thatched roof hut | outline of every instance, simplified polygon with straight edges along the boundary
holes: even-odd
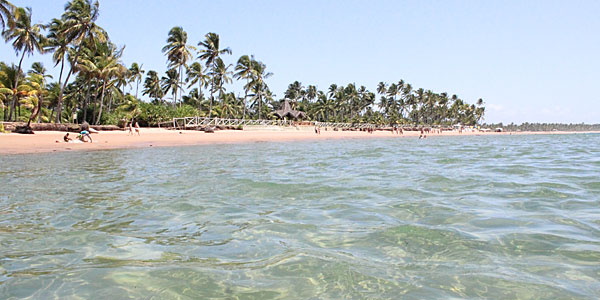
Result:
[[[279,118],[281,119],[288,118],[297,120],[298,119],[302,119],[306,118],[306,113],[292,109],[288,99],[285,99],[283,105],[281,109],[275,111],[275,115]]]

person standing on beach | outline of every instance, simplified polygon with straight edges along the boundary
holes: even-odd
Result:
[[[132,122],[131,122],[127,124],[127,126],[129,129],[128,135],[133,135],[133,129]]]
[[[139,137],[140,135],[140,128],[138,123],[136,120],[135,125],[135,131],[138,135]]]

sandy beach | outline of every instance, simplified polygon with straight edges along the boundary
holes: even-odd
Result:
[[[299,129],[289,128],[284,129],[276,128],[256,128],[244,130],[223,130],[212,133],[205,133],[201,131],[172,130],[153,128],[141,128],[141,135],[129,136],[127,131],[105,131],[92,135],[94,143],[67,143],[62,140],[66,132],[48,131],[39,131],[32,135],[9,133],[0,134],[0,155],[13,154],[92,150],[174,146],[234,143],[315,140],[387,138],[419,138],[420,132],[414,131],[406,131],[401,135],[393,134],[389,131],[378,131],[371,133],[356,131],[342,131],[322,130],[320,134],[315,134],[313,126]],[[510,133],[478,132],[468,132],[446,131],[440,134],[429,134],[427,138],[435,138],[441,136],[495,136],[515,134],[568,134],[574,132],[514,132]]]

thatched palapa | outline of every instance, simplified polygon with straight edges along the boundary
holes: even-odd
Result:
[[[290,104],[289,103],[288,99],[285,99],[284,102],[282,109],[277,110],[276,109],[275,114],[278,118],[283,119],[288,118],[296,120],[298,119],[302,119],[306,118],[306,116],[305,112],[294,110],[292,109]]]

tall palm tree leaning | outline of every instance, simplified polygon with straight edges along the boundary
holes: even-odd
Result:
[[[74,58],[71,60],[72,66],[68,73],[64,83],[60,86],[60,90],[57,102],[57,109],[56,124],[61,122],[63,94],[69,80],[70,76],[76,68],[78,63],[78,58],[85,40],[90,40],[90,45],[95,45],[95,42],[105,42],[107,38],[106,32],[95,23],[99,15],[99,4],[97,0],[72,0],[66,4],[65,11],[62,16],[64,23],[63,30],[59,33],[64,35],[65,40],[76,49]]]
[[[217,72],[217,58],[222,54],[231,54],[232,52],[230,48],[220,49],[219,35],[215,33],[210,32],[205,35],[205,40],[197,44],[205,49],[200,50],[200,55],[198,58],[206,61],[206,66],[211,67],[212,71],[213,77],[211,81],[211,95],[209,113],[209,118],[212,113],[212,105],[214,97],[215,87],[215,79]]]
[[[135,98],[138,99],[138,92],[139,84],[145,71],[145,70],[142,69],[143,65],[138,65],[135,61],[129,69],[130,79],[133,83],[134,80],[136,83],[136,91]]]
[[[164,93],[166,93],[170,91],[172,91],[173,97],[175,100],[176,93],[178,88],[180,88],[179,83],[179,78],[177,71],[174,69],[169,69],[161,79],[161,88]]]
[[[46,74],[46,70],[41,62],[33,62],[31,69],[28,73],[30,80],[30,86],[35,89],[34,92],[37,99],[36,104],[32,109],[30,117],[26,126],[30,128],[30,124],[34,119],[38,118],[38,123],[41,115],[42,106],[44,101],[44,96],[48,94],[46,87],[46,78],[52,78],[52,76]]]
[[[250,89],[250,82],[252,78],[253,64],[254,58],[252,55],[251,59],[248,55],[244,55],[239,58],[237,63],[235,67],[235,71],[238,71],[234,74],[234,78],[239,79],[246,79],[246,84],[244,87],[245,92],[243,104],[243,119],[245,119],[246,111],[246,104],[248,93]]]
[[[168,62],[168,67],[173,69],[178,68],[179,70],[180,84],[175,86],[174,94],[175,96],[173,100],[175,106],[177,99],[177,86],[180,86],[183,81],[183,76],[182,67],[186,65],[187,61],[191,58],[191,49],[195,50],[195,47],[187,45],[187,34],[182,27],[177,26],[171,29],[168,34],[167,44],[162,48],[162,52],[166,54]]]
[[[208,82],[208,75],[205,73],[201,64],[197,62],[193,62],[187,70],[187,75],[186,82],[189,82],[188,88],[191,88],[194,84],[198,83],[199,112],[201,110],[201,100],[203,97],[202,89],[207,86]]]
[[[156,71],[150,70],[148,72],[144,82],[142,94],[153,98],[162,102],[162,98],[164,97],[164,92],[161,86],[161,81]]]
[[[14,83],[14,89],[16,92],[18,85],[19,77],[21,74],[21,67],[25,54],[31,55],[36,50],[41,53],[45,52],[42,47],[44,36],[40,33],[41,25],[37,24],[31,25],[31,8],[17,8],[15,15],[16,17],[14,27],[8,31],[4,31],[3,35],[6,41],[13,41],[12,45],[17,55],[21,52],[21,56],[18,67],[18,71]],[[9,114],[9,120],[14,120],[12,119],[17,103],[17,93],[13,93],[13,98]]]
[[[266,65],[259,61],[253,60],[252,63],[253,64],[252,71],[252,82],[250,83],[253,88],[255,92],[255,96],[259,102],[258,120],[261,116],[262,106],[262,102],[263,94],[268,91],[268,87],[264,80],[274,74],[270,72],[266,72]]]
[[[46,39],[45,51],[52,51],[53,53],[52,58],[55,64],[55,68],[60,62],[61,66],[59,76],[58,85],[61,86],[62,84],[62,78],[63,74],[66,55],[69,49],[69,43],[62,32],[64,31],[64,23],[62,19],[58,19],[54,18],[46,27],[48,29],[48,33]]]
[[[225,104],[225,99],[223,98],[225,90],[223,86],[224,84],[231,83],[232,81],[231,77],[227,76],[231,74],[228,68],[232,66],[232,64],[226,65],[220,57],[216,59],[216,68],[214,72],[212,72],[213,77],[216,85],[219,92],[219,97],[221,100],[222,108],[222,112],[224,108]],[[222,113],[220,116],[223,117]]]
[[[0,0],[0,23],[2,27],[2,31],[3,31],[8,27],[10,28],[9,29],[14,27],[14,17],[15,7],[11,3],[6,0]]]

